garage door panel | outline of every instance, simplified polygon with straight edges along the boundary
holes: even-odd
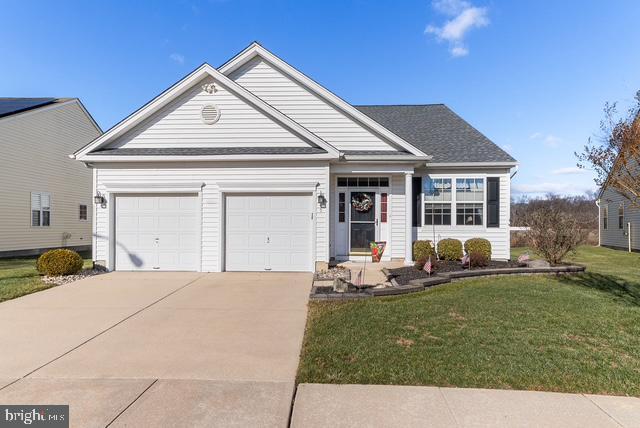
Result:
[[[116,197],[116,263],[116,270],[200,270],[200,245],[199,198],[194,195],[125,195]]]
[[[137,206],[135,206],[135,209],[142,211],[146,210],[153,211],[157,211],[158,199],[157,197],[144,197],[142,198],[136,198]]]
[[[311,213],[312,207],[310,195],[228,195],[225,200],[226,206],[225,251],[226,270],[249,271],[307,271],[312,270],[312,222]]]

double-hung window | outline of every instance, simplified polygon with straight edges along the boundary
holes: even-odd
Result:
[[[484,178],[458,178],[456,181],[456,225],[482,226],[484,214]]]
[[[423,182],[424,206],[424,225],[451,225],[452,201],[452,180],[449,178],[434,178],[426,177]]]
[[[624,204],[622,203],[621,202],[618,208],[618,228],[620,229],[624,229]]]
[[[608,229],[608,216],[609,214],[608,205],[604,205],[603,208],[602,216],[603,228],[604,230]]]
[[[49,192],[31,192],[31,225],[35,227],[46,227],[50,226],[51,197]]]

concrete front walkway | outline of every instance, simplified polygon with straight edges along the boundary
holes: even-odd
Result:
[[[71,426],[173,426],[287,426],[298,360],[306,319],[306,305],[313,275],[302,273],[130,273],[118,272],[86,279],[0,304],[0,340],[3,350],[0,360],[0,403],[70,404]]]
[[[524,427],[640,427],[640,398],[524,391],[377,385],[338,385],[300,384],[297,390],[294,406],[291,426],[308,428],[325,427]]]

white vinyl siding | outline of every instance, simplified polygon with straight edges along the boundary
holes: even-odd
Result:
[[[640,209],[631,205],[629,201],[613,189],[605,189],[601,196],[600,217],[600,245],[627,249],[629,237],[628,234],[628,223],[631,223],[631,243],[632,249],[640,250]],[[623,204],[623,229],[619,228],[618,208]],[[608,227],[604,229],[605,215],[608,210]]]
[[[456,220],[452,218],[452,225],[425,225],[417,228],[417,235],[418,239],[437,241],[448,238],[452,238],[464,241],[471,238],[479,237],[488,239],[492,245],[492,258],[497,259],[510,259],[510,176],[508,172],[494,173],[488,170],[481,173],[462,173],[458,171],[445,172],[441,171],[425,174],[435,178],[452,178],[454,184],[457,178],[483,178],[486,187],[486,177],[499,177],[500,181],[500,227],[485,227],[486,221],[486,202],[482,201],[477,202],[483,204],[483,225],[455,225]],[[454,212],[451,217],[456,217]],[[487,194],[483,193],[483,199]]]
[[[295,162],[229,162],[205,163],[195,166],[190,163],[161,164],[153,163],[129,165],[100,165],[96,172],[97,190],[108,196],[108,187],[117,183],[139,184],[144,185],[155,184],[205,183],[202,192],[202,208],[201,231],[202,244],[201,261],[203,271],[219,271],[223,269],[222,261],[223,243],[221,226],[223,222],[222,197],[220,185],[227,183],[279,183],[283,186],[303,182],[318,183],[317,192],[327,195],[329,182],[329,166],[327,162],[299,161]],[[315,261],[328,261],[328,240],[329,230],[328,217],[329,203],[324,209],[316,205],[315,220]],[[108,261],[110,257],[109,239],[111,226],[110,221],[110,201],[105,208],[97,207],[97,223],[96,260]],[[263,192],[269,193],[266,187]]]
[[[207,77],[194,85],[193,87],[109,145],[111,147],[144,148],[213,147],[305,147],[309,146],[300,137],[286,129],[264,114],[218,84],[215,85],[217,91],[210,95],[202,89],[202,85],[213,82],[213,78]],[[205,124],[201,116],[202,108],[210,103],[219,109],[220,118],[214,124]]]
[[[340,150],[380,150],[397,151],[394,147],[353,120],[299,84],[277,70],[260,58],[254,58],[230,74],[229,77],[335,147]]]
[[[80,162],[69,159],[68,155],[97,137],[100,133],[76,101],[68,101],[0,119],[0,146],[3,150],[0,162],[0,251],[12,251],[65,246],[91,246],[91,213],[88,221],[78,221],[78,204],[92,204],[92,171]],[[32,227],[31,213],[31,192],[45,192],[51,195],[51,225],[47,227]]]
[[[391,191],[388,197],[390,201],[390,213],[389,220],[391,224],[390,228],[391,232],[391,258],[405,258],[406,221],[411,222],[411,213],[406,213],[405,178],[404,174],[401,175],[393,175],[391,179]]]

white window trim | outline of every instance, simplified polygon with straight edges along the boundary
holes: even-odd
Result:
[[[51,227],[52,222],[51,218],[52,206],[52,200],[50,192],[40,192],[36,191],[30,193],[30,204],[29,219],[30,227],[35,228],[42,228]],[[33,204],[33,197],[34,193],[40,195],[40,209],[39,224],[34,226],[33,222],[33,213],[34,209]],[[49,205],[48,210],[44,210],[42,204],[42,199],[43,195],[47,195],[49,201]],[[49,211],[49,224],[45,226],[41,223],[43,223],[43,214],[45,211]]]
[[[602,224],[603,230],[608,230],[609,216],[608,204],[604,204],[606,205],[603,205],[603,211],[602,215],[603,219],[603,223]]]
[[[421,187],[421,215],[419,227],[454,228],[461,227],[465,230],[477,231],[486,230],[487,214],[486,194],[487,190],[487,178],[496,176],[484,173],[479,174],[425,174],[421,176],[421,186],[424,186],[424,179],[428,177],[432,179],[451,179],[452,183],[452,196],[451,201],[425,201],[424,187]],[[457,179],[483,179],[483,184],[482,201],[460,201],[461,204],[482,204],[483,208],[482,210],[483,214],[482,225],[457,225]],[[424,223],[425,213],[425,203],[451,203],[451,225],[427,225]]]

